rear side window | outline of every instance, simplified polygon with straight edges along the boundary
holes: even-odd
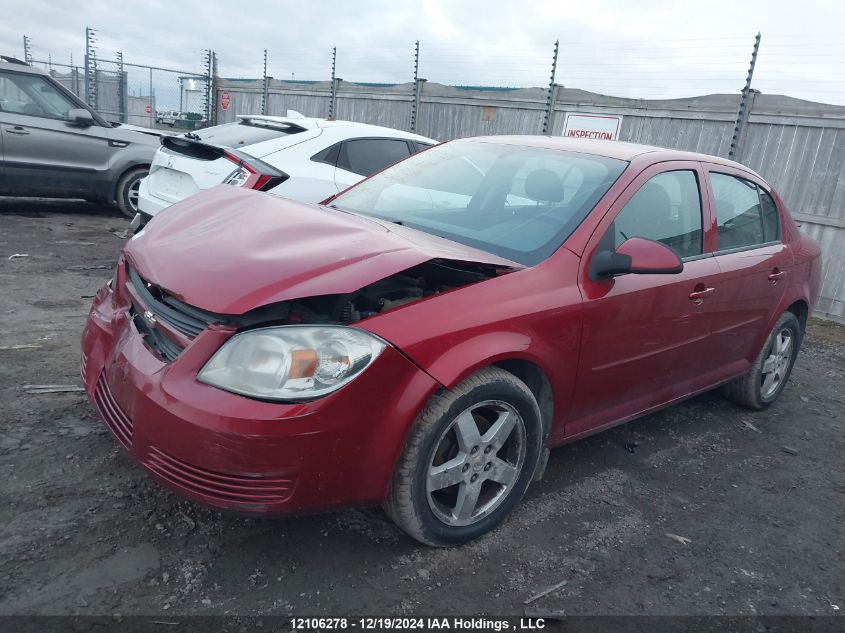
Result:
[[[337,161],[337,167],[363,176],[368,176],[393,163],[403,159],[410,155],[409,147],[405,140],[393,139],[357,139],[342,142]]]
[[[225,147],[240,148],[283,137],[304,131],[304,128],[294,125],[286,125],[282,123],[268,123],[242,120],[237,122],[225,124],[196,132],[202,141]]]
[[[777,208],[769,194],[750,181],[725,174],[710,173],[716,209],[719,244],[719,250],[725,250],[755,246],[779,239],[779,226]]]
[[[702,220],[700,194],[697,178],[692,170],[662,172],[648,180],[625,205],[609,229],[613,236],[613,247],[617,248],[628,239],[636,236],[660,242],[674,249],[681,258],[691,257],[702,254]],[[607,235],[602,242],[609,247],[611,241]]]

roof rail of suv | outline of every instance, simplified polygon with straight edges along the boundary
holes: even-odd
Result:
[[[22,60],[10,56],[0,55],[0,60],[9,63],[23,65],[28,66],[29,64]]]

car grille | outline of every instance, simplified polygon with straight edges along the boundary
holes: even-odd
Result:
[[[84,385],[86,374],[87,359],[87,355],[83,352],[81,355],[80,369],[80,373],[83,384]]]
[[[176,299],[164,290],[147,282],[134,270],[129,268],[129,281],[140,299],[142,305],[133,305],[129,313],[136,327],[149,346],[166,361],[172,361],[181,353],[183,347],[155,328],[150,326],[144,316],[147,312],[154,320],[190,339],[194,338],[211,324],[223,320],[219,316],[188,305]]]
[[[132,421],[122,410],[114,398],[106,380],[104,372],[97,381],[94,392],[94,401],[99,414],[109,428],[124,448],[130,450],[132,443]]]
[[[136,328],[150,347],[159,354],[162,359],[169,362],[175,359],[184,348],[169,339],[164,335],[155,329],[148,326],[144,318],[133,305],[129,310],[129,314]]]
[[[266,505],[285,501],[291,494],[293,487],[293,479],[282,478],[226,474],[194,466],[163,451],[154,446],[150,446],[148,455],[144,462],[145,466],[162,478],[179,488],[220,501]]]

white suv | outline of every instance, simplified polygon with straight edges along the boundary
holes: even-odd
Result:
[[[178,136],[165,137],[153,160],[148,177],[141,182],[139,196],[140,220],[142,224],[163,209],[201,190],[222,184],[246,187],[305,202],[320,202],[381,169],[435,143],[432,139],[394,129],[358,123],[302,117],[289,111],[288,116],[239,116],[237,121]]]

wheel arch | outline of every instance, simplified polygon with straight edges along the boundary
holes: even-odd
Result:
[[[491,366],[497,367],[511,373],[527,385],[537,401],[541,413],[544,436],[544,441],[549,437],[554,419],[554,395],[550,381],[546,374],[538,364],[523,358],[507,358],[494,362]]]
[[[116,175],[112,180],[109,198],[112,202],[117,202],[117,190],[120,182],[126,174],[135,169],[142,168],[146,168],[148,171],[151,166],[151,162],[139,160],[123,165],[120,169],[114,170]]]
[[[809,305],[807,301],[803,299],[798,299],[788,306],[786,310],[793,313],[798,318],[801,329],[802,339],[806,328],[809,316]]]

